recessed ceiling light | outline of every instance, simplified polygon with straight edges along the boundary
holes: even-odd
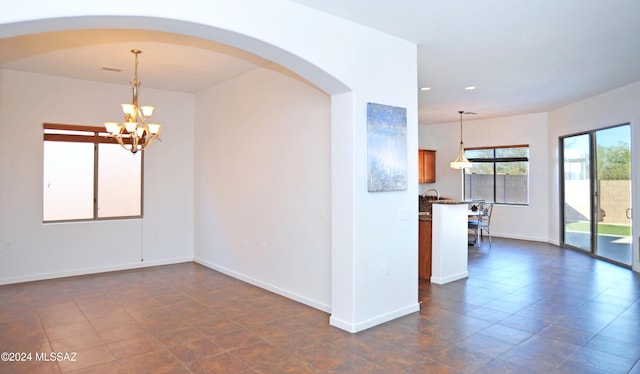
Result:
[[[423,91],[427,91],[431,90],[431,87],[421,87],[420,90]]]
[[[465,87],[465,90],[474,90],[477,88],[474,86],[469,86]]]

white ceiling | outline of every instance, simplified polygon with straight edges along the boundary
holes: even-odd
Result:
[[[76,78],[119,84],[126,84],[133,79],[135,59],[130,50],[134,48],[143,51],[139,56],[138,77],[143,87],[194,93],[259,67],[271,64],[271,62],[239,49],[197,38],[169,33],[153,31],[118,29],[120,30],[85,30],[42,33],[18,37],[0,39],[0,66],[9,69]],[[116,72],[102,68],[122,70]]]
[[[458,109],[480,113],[475,119],[547,111],[640,80],[640,1],[634,0],[392,0],[290,0],[297,3],[356,22],[418,44],[418,82],[416,88],[430,86],[432,90],[419,93],[419,123],[426,124],[458,121]],[[47,33],[0,39],[0,65],[4,68],[123,84],[127,84],[133,77],[133,55],[127,52],[133,48],[141,49],[138,79],[147,87],[185,92],[196,92],[271,62],[244,51],[196,38],[154,31],[126,30],[83,30]],[[103,67],[121,69],[120,73],[102,70]],[[478,87],[472,91],[464,90],[469,84]]]

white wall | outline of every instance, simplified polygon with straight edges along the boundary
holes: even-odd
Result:
[[[330,96],[305,82],[272,69],[259,69],[197,94],[195,157],[195,198],[196,204],[195,259],[206,265],[328,312],[331,304],[331,191]]]
[[[6,283],[191,260],[192,256],[193,189],[192,154],[190,150],[193,137],[193,97],[189,95],[146,89],[140,100],[158,107],[153,119],[164,124],[163,142],[151,145],[145,156],[145,186],[144,219],[134,219],[68,223],[42,223],[43,133],[42,126],[44,122],[86,125],[100,125],[107,120],[121,120],[120,103],[130,100],[130,87],[5,70],[1,70],[0,106],[0,181],[0,239],[3,243],[0,252],[0,283]]]
[[[558,242],[560,235],[560,227],[558,209],[559,200],[558,181],[559,176],[558,163],[559,156],[558,149],[558,137],[566,135],[627,123],[631,124],[632,194],[632,206],[633,212],[640,212],[640,160],[640,132],[639,128],[640,110],[640,82],[635,83],[564,107],[549,113],[549,159],[550,189],[551,193],[550,205],[554,207],[554,214],[550,216],[550,236],[553,241]],[[639,215],[635,214],[636,219],[632,220],[632,233],[633,243],[632,250],[634,271],[640,271],[640,265],[638,255],[638,236],[640,232]]]
[[[470,120],[468,116],[463,119],[463,139],[465,147],[475,147],[529,144],[529,206],[495,205],[492,218],[492,235],[526,240],[549,241],[549,228],[546,223],[551,215],[557,211],[549,205],[549,177],[548,167],[549,161],[547,126],[547,115],[542,113],[480,120]],[[437,150],[436,184],[420,184],[420,193],[431,187],[437,188],[443,196],[459,199],[463,197],[462,171],[449,169],[449,162],[456,158],[458,150],[460,131],[459,122],[445,124],[420,126],[420,148]],[[531,222],[540,222],[543,224],[531,224]]]
[[[129,1],[117,0],[104,3],[86,2],[79,8],[74,0],[61,0],[55,3],[27,0],[12,5],[11,12],[0,12],[0,38],[45,31],[93,28],[142,28],[180,33],[218,41],[241,48],[271,60],[295,72],[331,95],[331,195],[332,255],[331,316],[330,323],[349,331],[357,331],[418,310],[417,259],[417,184],[412,184],[407,191],[370,194],[366,189],[366,102],[374,102],[407,108],[409,180],[417,180],[417,160],[413,156],[417,150],[417,88],[416,45],[365,27],[286,1],[238,0],[184,0],[174,6],[157,7],[157,2],[150,0]]]

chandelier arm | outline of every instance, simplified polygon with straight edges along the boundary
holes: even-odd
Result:
[[[114,137],[117,141],[120,146],[126,150],[131,151],[131,150],[127,145],[122,139],[122,136],[114,136]]]
[[[141,146],[140,151],[144,150],[151,142],[151,138],[148,138],[146,142]]]
[[[136,148],[134,149],[139,150],[138,146],[140,141],[140,139],[138,135],[137,134],[137,130],[133,137],[133,148]]]

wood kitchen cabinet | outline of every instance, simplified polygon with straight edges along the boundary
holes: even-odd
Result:
[[[432,221],[424,221],[420,220],[419,223],[419,278],[423,279],[430,280],[432,271]]]
[[[436,150],[430,150],[420,149],[418,153],[418,163],[419,167],[418,174],[418,183],[436,183]]]

